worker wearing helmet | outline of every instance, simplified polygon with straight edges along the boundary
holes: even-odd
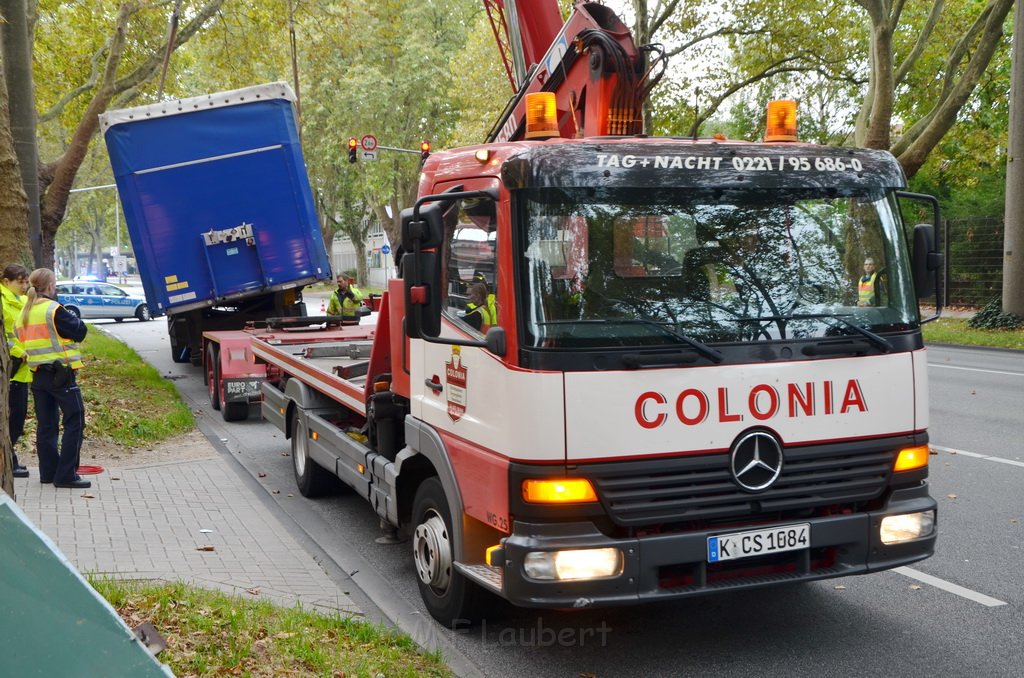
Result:
[[[360,316],[359,309],[363,300],[363,293],[354,285],[354,280],[343,274],[338,274],[337,279],[338,288],[332,293],[327,309],[327,315],[341,316],[344,323],[358,324]]]

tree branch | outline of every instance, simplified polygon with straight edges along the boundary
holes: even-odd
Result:
[[[941,12],[944,6],[944,0],[935,0],[933,4],[928,17],[920,32],[913,48],[897,69],[894,78],[896,85],[902,83],[908,73],[923,52],[927,42],[931,37],[935,27],[938,22]]]

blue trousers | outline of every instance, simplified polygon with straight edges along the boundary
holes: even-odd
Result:
[[[27,415],[29,386],[27,382],[10,381],[9,386],[9,408],[10,412],[9,433],[13,448],[24,432],[24,425]],[[14,469],[20,465],[16,452],[14,450],[12,460]]]
[[[74,377],[66,387],[58,388],[53,385],[53,373],[39,369],[34,374],[32,386],[37,422],[36,446],[39,459],[39,476],[41,482],[68,483],[76,479],[84,433],[84,405],[80,390]],[[63,434],[58,442],[61,422],[63,426]]]

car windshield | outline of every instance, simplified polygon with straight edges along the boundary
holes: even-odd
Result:
[[[526,345],[541,348],[634,346],[676,344],[686,340],[707,344],[802,339],[900,331],[915,328],[920,320],[908,273],[909,264],[892,196],[882,193],[843,195],[821,189],[747,191],[697,190],[657,197],[648,190],[543,189],[524,189],[521,204],[520,278],[527,288],[522,298]]]

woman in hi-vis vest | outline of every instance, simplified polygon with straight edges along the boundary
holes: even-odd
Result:
[[[72,488],[86,488],[92,485],[77,474],[84,433],[84,405],[75,372],[83,366],[78,343],[86,337],[87,327],[79,318],[56,302],[56,279],[53,270],[41,268],[30,273],[26,303],[21,316],[16,319],[16,331],[25,351],[25,357],[32,372],[31,388],[34,400],[37,423],[36,447],[39,459],[39,477],[41,483],[53,483],[55,487]],[[63,436],[58,435],[63,423]]]

